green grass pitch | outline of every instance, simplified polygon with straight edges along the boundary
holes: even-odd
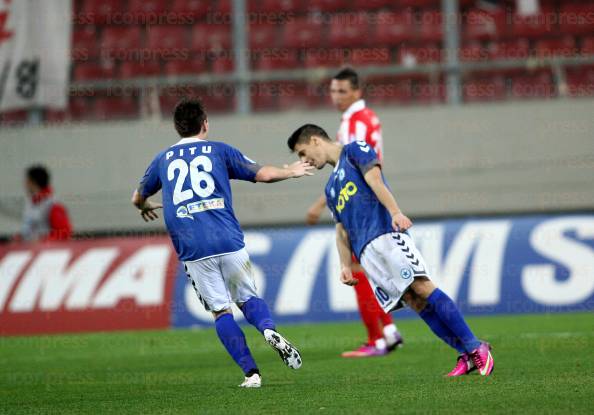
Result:
[[[455,354],[432,335],[420,320],[406,320],[398,323],[407,341],[405,347],[386,357],[358,360],[340,358],[339,352],[357,345],[364,333],[360,323],[320,324],[286,326],[279,329],[301,350],[304,362],[302,369],[295,371],[287,368],[253,328],[246,328],[249,343],[262,372],[263,388],[246,390],[236,387],[244,377],[222,348],[213,330],[175,330],[30,337],[0,338],[0,413],[113,414],[190,413],[194,414],[351,413],[535,413],[594,413],[594,315],[590,313],[572,314],[509,316],[470,318],[469,323],[476,333],[492,343],[496,369],[491,377],[483,378],[475,374],[455,379],[442,377],[455,364]]]

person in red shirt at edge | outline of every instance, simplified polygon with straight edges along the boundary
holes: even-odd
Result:
[[[372,147],[382,161],[382,143],[381,126],[378,118],[374,112],[365,106],[365,102],[362,98],[362,90],[357,72],[350,68],[344,68],[331,79],[330,93],[333,104],[343,114],[337,137],[337,141],[344,145],[356,141],[364,141]],[[367,342],[355,350],[342,353],[342,357],[365,357],[382,356],[403,344],[403,340],[391,316],[383,311],[378,302],[363,269],[353,255],[354,263],[356,267],[354,275],[358,282],[354,287],[361,318],[367,330],[368,336]],[[316,224],[326,205],[326,200],[323,194],[308,210],[306,220],[307,224],[311,225]]]
[[[52,189],[50,185],[50,176],[48,171],[44,166],[38,165],[30,166],[26,171],[25,180],[25,187],[27,195],[20,234],[15,236],[15,241],[28,241],[32,242],[41,241],[49,241],[66,240],[70,239],[72,232],[72,227],[65,206],[55,200]]]

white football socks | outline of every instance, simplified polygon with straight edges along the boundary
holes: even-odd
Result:
[[[375,341],[375,345],[376,349],[381,350],[386,350],[387,346],[386,340],[384,338],[380,338]]]
[[[395,324],[388,324],[390,325],[386,325],[383,329],[383,332],[384,336],[390,346],[396,342],[396,335],[398,332],[397,328]]]

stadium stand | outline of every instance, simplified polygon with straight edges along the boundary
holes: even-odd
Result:
[[[363,68],[367,66],[400,65],[409,69],[445,61],[440,1],[382,0],[251,0],[247,2],[249,22],[250,71],[267,71],[310,68],[335,68],[348,63]],[[225,75],[234,71],[230,10],[230,1],[226,0],[74,0],[75,12],[72,39],[72,81],[88,85],[94,81],[123,80],[151,77],[171,78],[195,75]],[[594,52],[594,4],[590,1],[541,0],[540,12],[532,15],[520,15],[512,2],[503,2],[504,6],[494,10],[481,9],[475,1],[460,1],[460,48],[457,55],[462,63],[486,63],[517,59],[527,60],[524,68],[497,67],[462,73],[462,95],[465,102],[499,101],[509,99],[544,99],[562,95],[573,97],[592,96],[592,67],[566,65],[561,68],[563,79],[549,66],[542,64],[543,59],[558,57],[592,56]],[[444,102],[443,73],[430,74],[422,70],[405,76],[393,75],[370,76],[367,83],[384,91],[382,95],[369,98],[377,104],[407,105]],[[266,88],[251,88],[252,92],[264,90],[263,96],[250,94],[254,111],[274,111],[305,104],[320,104],[319,81],[308,78],[258,82]],[[89,120],[126,119],[141,112],[130,107],[140,100],[114,96],[107,100],[101,97],[107,92],[98,90],[96,96],[72,97],[66,112],[45,111],[45,121],[54,122],[85,119],[85,108],[90,108]],[[211,111],[233,112],[233,87],[225,86],[226,94],[208,97]],[[4,125],[26,121],[26,113],[3,113],[0,119]],[[160,93],[161,111],[167,113],[174,98],[164,88]],[[284,96],[276,96],[269,90],[280,90],[286,85],[298,85]],[[199,90],[216,90],[218,85]],[[396,82],[386,93],[389,82]]]

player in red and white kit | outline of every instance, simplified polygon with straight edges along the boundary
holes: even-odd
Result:
[[[348,144],[354,141],[364,141],[373,147],[381,161],[383,154],[383,147],[380,122],[375,113],[365,106],[365,101],[361,98],[362,92],[357,74],[353,69],[345,68],[336,74],[331,81],[330,90],[331,99],[336,108],[343,113],[340,127],[337,136],[337,141],[344,145]],[[367,342],[356,350],[344,352],[342,357],[368,357],[384,355],[402,344],[403,340],[394,323],[391,316],[382,310],[362,269],[358,262],[354,261],[356,265],[354,276],[359,282],[354,286],[361,318],[367,330],[368,336]],[[308,209],[306,221],[311,225],[317,223],[326,205],[326,200],[324,194]]]

